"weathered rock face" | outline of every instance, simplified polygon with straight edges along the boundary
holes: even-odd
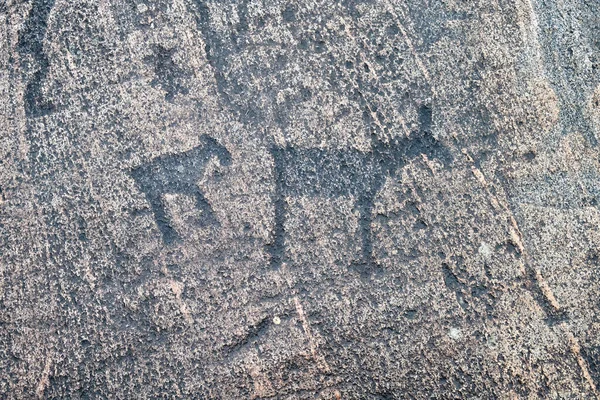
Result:
[[[8,0],[0,4],[0,388],[1,398],[178,398],[377,399],[410,398],[596,398],[600,389],[600,214],[599,210],[600,62],[600,2],[587,0],[372,1],[33,0]]]

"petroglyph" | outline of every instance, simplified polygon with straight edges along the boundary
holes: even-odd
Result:
[[[391,177],[409,161],[420,155],[425,155],[429,158],[441,160],[445,165],[450,162],[451,156],[448,150],[432,136],[431,129],[432,110],[428,105],[420,108],[421,130],[406,138],[395,138],[390,144],[374,140],[371,152],[363,152],[355,150],[342,151],[319,149],[299,149],[291,147],[284,148],[274,147],[270,150],[275,162],[275,221],[273,243],[269,245],[272,266],[278,268],[285,259],[285,242],[286,198],[292,196],[329,197],[352,196],[359,211],[360,228],[362,240],[362,260],[359,261],[366,275],[376,267],[372,252],[371,224],[374,200],[387,178]]]
[[[204,171],[205,166],[212,157],[217,157],[222,165],[226,166],[231,164],[231,156],[228,150],[213,139],[207,136],[201,136],[202,144],[188,151],[171,155],[160,156],[149,163],[135,168],[131,171],[131,175],[140,189],[145,195],[151,206],[155,221],[161,233],[165,243],[171,244],[180,239],[178,234],[171,225],[166,211],[164,198],[164,194],[184,194],[193,197],[196,202],[196,208],[202,212],[201,219],[202,224],[218,224],[211,206],[197,185]]]

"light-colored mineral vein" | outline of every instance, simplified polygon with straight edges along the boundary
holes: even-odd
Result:
[[[416,51],[414,46],[404,27],[398,14],[402,11],[396,11],[392,4],[391,4],[390,0],[384,0],[385,3],[388,10],[393,17],[403,37],[413,56],[418,67],[423,75],[431,86],[430,74]],[[433,91],[433,87],[431,87],[432,93]]]
[[[507,214],[510,222],[509,232],[511,239],[516,245],[526,264],[534,273],[534,278],[537,284],[546,300],[552,307],[556,311],[560,311],[561,307],[556,298],[551,288],[539,270],[532,263],[523,242],[523,235],[519,228],[513,213],[505,201],[501,201],[489,190],[489,186],[484,175],[475,165],[471,165],[472,173],[480,183],[484,189],[494,209]],[[559,326],[564,332],[568,342],[570,351],[573,353],[585,379],[596,398],[599,398],[597,389],[589,371],[589,368],[580,351],[580,347],[577,339],[570,330],[566,322],[562,321]],[[463,151],[468,161],[472,162],[472,159],[464,149]]]
[[[36,389],[36,393],[37,397],[41,399],[42,398],[44,397],[44,392],[46,388],[49,383],[49,378],[51,365],[52,363],[52,359],[51,355],[48,355],[46,359],[45,365],[43,370],[41,378],[38,384]]]
[[[297,296],[296,295],[293,299],[297,313],[301,322],[304,332],[307,338],[308,338],[311,354],[313,358],[317,363],[320,369],[325,372],[330,372],[331,370],[327,362],[323,356],[318,353],[317,349],[317,345],[315,341],[314,337],[311,331],[310,325],[304,310]]]

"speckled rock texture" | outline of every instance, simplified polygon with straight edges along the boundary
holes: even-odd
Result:
[[[0,399],[595,399],[600,391],[600,2],[593,0],[0,0]]]

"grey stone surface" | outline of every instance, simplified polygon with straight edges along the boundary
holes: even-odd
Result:
[[[596,0],[361,0],[237,1],[167,0],[3,0],[0,7],[0,398],[14,399],[43,398],[384,399],[425,398],[570,399],[596,398],[600,389],[600,214],[599,210],[600,60],[600,3]]]

